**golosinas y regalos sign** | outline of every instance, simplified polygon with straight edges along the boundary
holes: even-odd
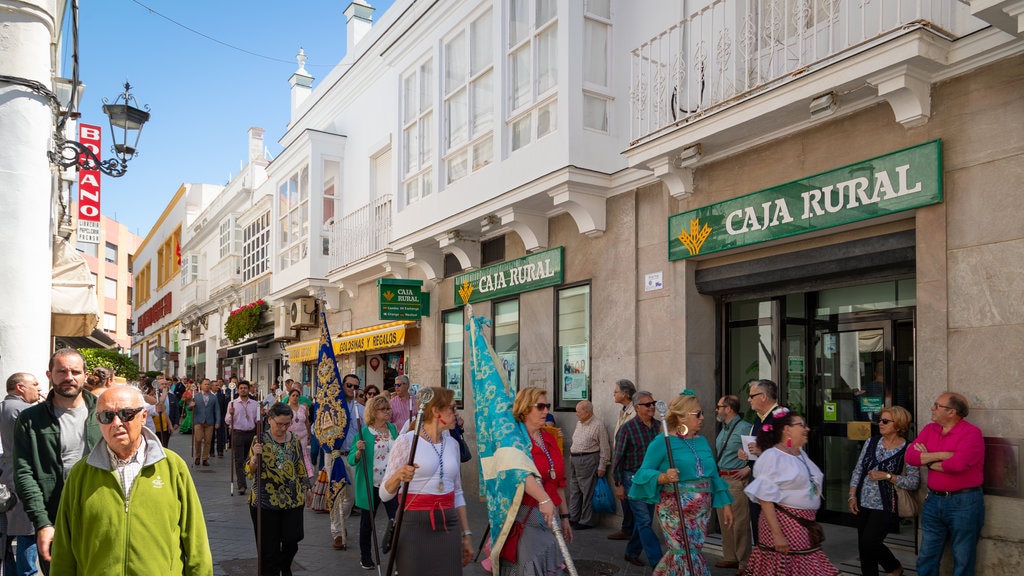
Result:
[[[668,260],[678,260],[764,242],[878,217],[942,202],[942,185],[941,142],[935,140],[923,144],[764,190],[671,216],[668,222]]]

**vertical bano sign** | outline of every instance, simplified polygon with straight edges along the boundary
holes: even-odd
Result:
[[[467,273],[455,277],[455,305],[469,304],[561,284],[563,280],[563,248],[559,247]]]
[[[938,139],[920,145],[740,197],[671,216],[668,222],[669,260],[677,260],[788,237],[942,202],[941,144]]]

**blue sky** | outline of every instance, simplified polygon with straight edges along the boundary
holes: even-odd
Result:
[[[203,0],[108,0],[79,2],[79,75],[86,88],[79,109],[82,122],[102,125],[104,158],[110,155],[109,125],[102,111],[103,97],[111,101],[122,91],[126,77],[140,105],[149,105],[152,116],[141,135],[138,154],[122,178],[102,177],[102,211],[144,238],[183,181],[225,185],[238,171],[247,154],[247,129],[253,125],[265,128],[265,143],[274,157],[282,150],[277,142],[286,128],[290,106],[289,77],[297,68],[295,57],[301,46],[309,59],[306,66],[317,85],[344,56],[347,43],[344,11],[350,0]],[[368,0],[375,9],[374,22],[378,21],[394,0]],[[70,39],[61,57],[65,77],[70,77]]]

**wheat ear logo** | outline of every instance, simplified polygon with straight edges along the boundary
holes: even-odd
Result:
[[[701,228],[699,218],[690,220],[690,231],[682,230],[678,237],[680,241],[687,249],[691,256],[699,254],[701,248],[703,244],[712,231],[712,229],[706,222]]]
[[[473,291],[473,287],[468,280],[464,280],[458,291],[461,298],[464,304],[468,303]]]
[[[387,301],[391,301],[394,298],[395,294],[389,290],[386,291],[382,293],[382,295]]]

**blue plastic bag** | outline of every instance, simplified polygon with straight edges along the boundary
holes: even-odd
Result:
[[[598,477],[592,502],[593,511],[597,513],[612,514],[616,512],[615,500],[607,479],[607,477]]]

